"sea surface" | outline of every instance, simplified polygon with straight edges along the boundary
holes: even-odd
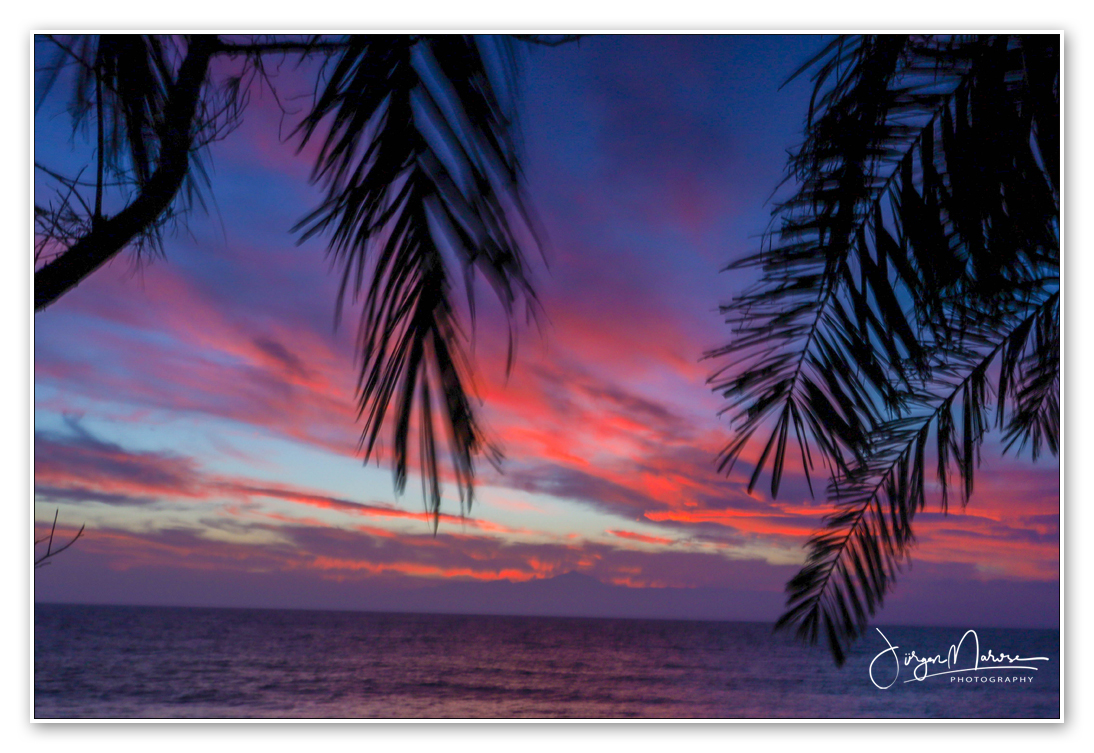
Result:
[[[880,627],[895,649],[874,662],[874,682],[893,685],[882,691],[871,680],[869,663],[889,646],[875,630],[858,641],[845,666],[836,669],[823,646],[805,646],[761,623],[372,613],[316,611],[103,606],[37,604],[35,608],[34,709],[35,718],[492,718],[808,718],[1059,718],[1059,632],[1054,630],[975,629],[981,653],[1049,657],[1029,664],[1037,670],[966,671],[914,680],[912,665],[897,667],[906,654],[942,656],[963,637],[964,628]],[[959,651],[960,666],[972,666],[971,636]]]

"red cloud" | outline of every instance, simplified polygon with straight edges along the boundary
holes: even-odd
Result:
[[[667,545],[673,543],[673,539],[639,534],[634,532],[618,530],[608,530],[605,532],[618,537],[646,543]]]

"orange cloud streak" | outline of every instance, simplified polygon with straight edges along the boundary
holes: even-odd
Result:
[[[606,532],[617,537],[646,543],[668,545],[675,543],[672,539],[661,537],[652,536],[640,534],[633,532],[621,530],[607,530]]]

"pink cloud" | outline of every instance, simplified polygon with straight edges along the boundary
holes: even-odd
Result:
[[[614,536],[630,540],[646,543],[668,545],[673,543],[673,540],[668,538],[645,535],[633,532],[620,530],[607,530],[606,532]]]

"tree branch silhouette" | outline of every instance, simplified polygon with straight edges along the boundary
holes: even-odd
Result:
[[[210,59],[215,49],[214,37],[196,36],[190,40],[186,57],[181,64],[164,109],[164,118],[160,130],[161,150],[156,168],[135,199],[122,211],[110,218],[94,217],[90,231],[35,273],[35,310],[39,311],[48,306],[123,249],[140,233],[153,224],[172,204],[190,169],[190,155],[194,134],[193,123]]]
[[[57,549],[53,550],[53,543],[55,535],[59,510],[56,510],[55,517],[49,535],[35,540],[33,544],[47,543],[47,548],[45,553],[34,560],[34,569],[50,564],[51,559],[72,546],[83,535],[85,528],[83,524],[75,535],[66,543]]]

